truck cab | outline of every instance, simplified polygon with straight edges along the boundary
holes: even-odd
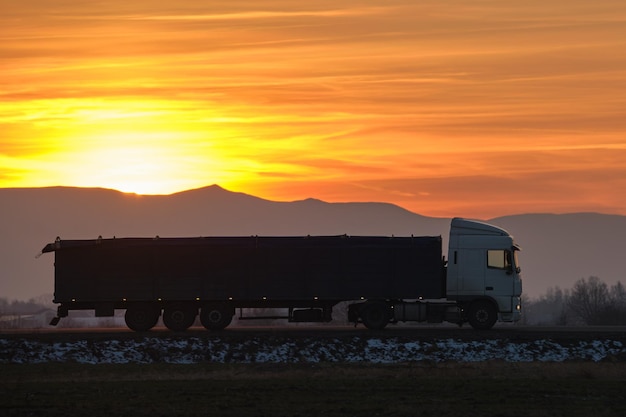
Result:
[[[496,321],[515,322],[521,318],[521,294],[522,290],[521,271],[518,260],[517,253],[521,248],[515,244],[513,237],[505,230],[492,225],[477,221],[458,218],[454,218],[451,223],[446,284],[447,300],[453,300],[463,306],[469,322],[475,327],[490,328]]]

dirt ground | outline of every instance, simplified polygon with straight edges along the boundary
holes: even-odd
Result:
[[[0,364],[3,377],[0,387],[0,416],[46,416],[89,415],[93,417],[116,415],[123,416],[360,416],[481,416],[486,415],[509,416],[626,416],[626,362],[610,363],[509,363],[498,360],[478,363],[414,363],[387,365],[355,364],[201,364],[183,365],[161,364],[90,365],[78,364]]]
[[[325,362],[309,363],[212,363],[207,361],[185,364],[162,363],[88,364],[72,362],[18,363],[0,361],[0,416],[50,416],[87,415],[92,417],[109,416],[308,416],[524,416],[626,416],[626,354],[606,355],[600,360],[530,361],[520,362],[489,359],[476,362],[423,360],[389,364]],[[537,328],[497,327],[487,332],[476,332],[470,329],[425,326],[413,328],[395,328],[373,333],[360,328],[250,328],[232,329],[216,334],[197,329],[181,334],[174,334],[160,329],[149,333],[149,340],[168,346],[190,339],[236,346],[255,339],[270,344],[290,340],[296,345],[311,343],[355,344],[355,340],[403,341],[431,343],[441,339],[460,341],[478,346],[486,341],[497,346],[529,345],[538,340],[548,340],[558,349],[609,340],[626,346],[626,331],[622,328]],[[145,343],[147,335],[121,330],[85,330],[1,333],[0,354],[8,355],[8,347],[16,343],[41,346],[93,346],[114,341],[128,345]]]

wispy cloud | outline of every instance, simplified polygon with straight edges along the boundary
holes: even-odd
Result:
[[[624,165],[626,95],[626,54],[626,4],[615,0],[561,2],[554,0],[538,2],[396,0],[373,5],[355,1],[288,2],[284,1],[205,3],[188,0],[175,2],[127,1],[61,3],[35,0],[12,3],[0,17],[1,76],[0,81],[0,155],[10,156],[0,166],[1,185],[32,184],[36,175],[53,183],[73,183],[77,174],[64,168],[69,159],[94,162],[96,153],[137,157],[137,166],[157,166],[167,153],[149,151],[149,142],[171,150],[171,171],[160,176],[150,170],[154,182],[174,187],[193,187],[222,181],[222,185],[272,198],[306,198],[389,200],[418,211],[427,206],[429,213],[457,210],[459,215],[487,210],[485,200],[500,210],[515,209],[523,193],[530,200],[561,207],[580,207],[576,194],[599,190],[589,201],[605,200],[608,207],[626,207],[606,183],[619,183],[615,170]],[[84,182],[105,187],[121,164],[101,164],[98,169],[112,172]],[[139,152],[117,153],[117,149],[135,149],[147,148],[143,162]]]
[[[245,11],[233,13],[198,14],[164,15],[119,16],[121,19],[136,20],[151,20],[174,21],[180,20],[193,21],[234,20],[247,20],[251,19],[255,20],[264,19],[289,18],[314,17],[346,17],[368,15],[379,15],[388,11],[390,8],[380,7],[357,7],[353,8],[324,10],[281,11],[277,10],[270,11],[262,10]]]

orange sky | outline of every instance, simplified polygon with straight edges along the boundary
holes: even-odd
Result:
[[[461,1],[239,1],[215,2],[147,0],[92,2],[45,0],[0,1],[0,187],[33,187],[55,185],[108,187],[131,192],[164,194],[217,183],[228,189],[276,200],[293,200],[313,197],[329,201],[387,201],[425,215],[486,218],[515,213],[596,211],[626,215],[626,4],[623,0]]]

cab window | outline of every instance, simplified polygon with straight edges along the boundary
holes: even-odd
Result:
[[[507,270],[511,268],[511,252],[506,250],[487,250],[487,265],[489,268],[502,269]]]

